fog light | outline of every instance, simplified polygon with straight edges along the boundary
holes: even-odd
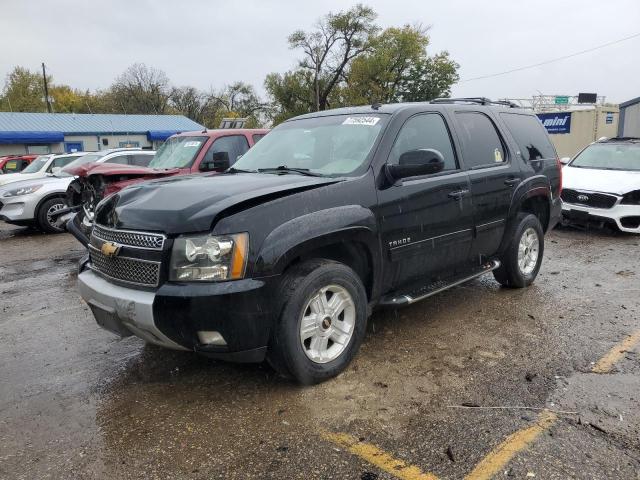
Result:
[[[226,346],[227,344],[223,337],[219,332],[215,331],[198,331],[197,333],[200,343],[204,345],[211,345]]]

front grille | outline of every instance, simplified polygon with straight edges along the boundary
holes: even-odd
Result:
[[[151,261],[118,256],[112,257],[107,257],[98,249],[91,245],[89,245],[90,260],[92,269],[112,279],[132,284],[151,287],[155,287],[159,285],[160,263]]]
[[[563,201],[571,204],[575,204],[598,208],[607,209],[613,207],[619,198],[614,195],[599,193],[587,192],[570,189],[563,189],[561,195]]]
[[[155,250],[162,250],[164,245],[165,236],[161,234],[120,230],[114,230],[95,225],[92,231],[92,235],[104,241],[114,242],[132,247]]]

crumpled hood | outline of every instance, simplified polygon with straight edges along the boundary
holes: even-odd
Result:
[[[616,194],[623,195],[634,190],[640,190],[640,172],[594,169],[565,166],[563,169],[563,188]]]
[[[248,207],[260,202],[272,200],[278,197],[331,184],[339,181],[332,178],[312,177],[289,174],[285,175],[241,173],[231,174],[175,176],[160,180],[142,183],[128,187],[102,201],[96,209],[96,222],[107,227],[147,231],[157,231],[173,234],[206,231],[210,230],[215,219],[226,209]]]
[[[180,172],[180,169],[169,169],[163,170],[137,166],[102,163],[88,163],[79,165],[75,167],[64,169],[65,172],[75,176],[84,177],[97,174],[106,175],[136,175],[154,177],[159,177],[169,175],[173,175]]]

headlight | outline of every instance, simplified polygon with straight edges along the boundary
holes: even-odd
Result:
[[[39,184],[35,185],[26,186],[6,191],[2,196],[3,198],[20,196],[29,194],[33,193],[41,188],[43,184]]]
[[[640,205],[640,190],[636,190],[628,193],[624,195],[621,204],[634,205]]]
[[[233,280],[243,278],[248,254],[248,233],[216,236],[209,235],[187,236],[180,237],[175,240],[173,246],[170,265],[170,280],[187,282],[194,281],[210,281]]]

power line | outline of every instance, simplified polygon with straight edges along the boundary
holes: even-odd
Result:
[[[533,68],[552,63],[574,57],[626,41],[640,36],[640,32],[630,36],[581,51],[570,54],[560,57],[534,64],[513,69],[498,73],[486,75],[461,80],[457,83],[462,83],[504,75],[524,70]]]

